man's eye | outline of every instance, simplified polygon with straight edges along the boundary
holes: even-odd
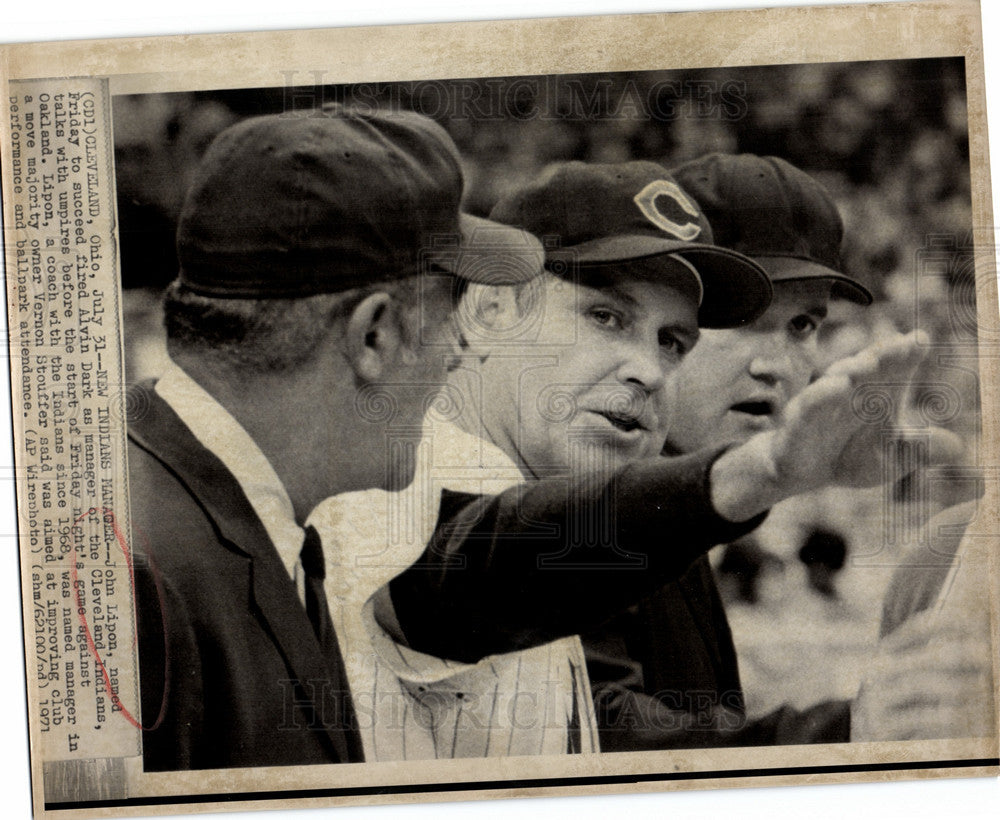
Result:
[[[589,316],[599,325],[610,328],[621,328],[623,324],[620,316],[611,310],[599,308],[594,308],[589,311]]]
[[[794,317],[789,324],[790,328],[796,337],[803,338],[810,336],[818,329],[818,321],[811,316],[804,314]]]
[[[686,354],[688,347],[686,343],[679,337],[671,333],[661,332],[659,336],[659,345],[664,352],[672,356],[680,357]]]

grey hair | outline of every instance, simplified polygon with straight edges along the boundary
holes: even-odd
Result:
[[[264,299],[219,298],[200,295],[177,281],[169,286],[164,297],[164,319],[169,349],[172,353],[182,351],[202,355],[209,354],[235,371],[260,374],[292,370],[307,362],[333,326],[373,292],[387,292],[399,299],[407,299],[416,285],[409,278],[366,286],[336,293],[327,293],[298,298]]]

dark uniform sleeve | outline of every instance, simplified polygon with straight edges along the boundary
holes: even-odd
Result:
[[[594,691],[595,709],[600,731],[601,752],[629,752],[674,749],[792,745],[819,743],[845,743],[850,741],[850,701],[826,701],[801,711],[785,706],[760,718],[747,720],[735,698],[723,697],[723,703],[709,705],[703,710],[691,711],[681,698],[674,702],[606,682]]]
[[[802,710],[784,706],[760,718],[749,721],[744,729],[736,735],[728,745],[752,746],[767,745],[791,745],[815,743],[845,743],[850,741],[850,701],[839,700],[822,702]]]
[[[735,649],[723,605],[706,558],[698,558],[678,583],[671,582],[583,638],[603,752],[847,742],[849,738],[850,710],[848,701],[825,702],[800,711],[787,706],[758,718],[747,720]]]
[[[658,458],[632,464],[606,477],[585,476],[524,484],[493,497],[444,492],[436,532],[420,560],[390,583],[391,599],[404,640],[420,652],[472,663],[487,655],[520,650],[592,628],[667,581],[679,577],[694,560],[716,544],[734,540],[758,526],[764,515],[736,525],[718,516],[711,503],[708,477],[711,466],[724,449],[671,458]]]
[[[651,595],[617,615],[595,631],[582,635],[597,717],[602,751],[633,751],[730,745],[734,734],[744,728],[746,720],[735,649],[724,610],[707,557],[700,556],[679,581],[667,583]]]

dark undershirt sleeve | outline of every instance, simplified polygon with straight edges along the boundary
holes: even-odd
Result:
[[[736,734],[733,741],[726,745],[793,745],[813,743],[845,743],[850,741],[850,701],[824,701],[800,711],[786,705],[756,720],[749,721],[744,729]]]
[[[435,534],[420,560],[390,583],[391,600],[403,637],[412,648],[440,657],[472,663],[487,655],[519,650],[590,629],[667,581],[678,578],[694,560],[716,544],[733,541],[755,528],[765,515],[736,524],[719,517],[711,503],[708,477],[712,465],[724,449],[637,462],[601,479],[590,476],[525,483],[493,497],[444,492]]]
[[[845,743],[850,741],[850,703],[846,701],[827,701],[800,711],[787,706],[749,722],[735,703],[718,703],[703,711],[692,711],[681,701],[675,703],[621,686],[606,684],[594,690],[595,709],[600,730],[601,752],[629,752],[668,749],[794,745],[818,743]]]

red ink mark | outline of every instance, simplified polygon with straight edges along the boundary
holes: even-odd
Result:
[[[72,550],[71,576],[73,593],[81,625],[84,631],[89,651],[94,658],[104,680],[105,688],[114,704],[130,724],[144,731],[152,731],[159,727],[164,719],[169,688],[169,656],[166,645],[166,629],[164,629],[165,659],[164,663],[165,681],[163,696],[158,716],[153,725],[147,728],[141,725],[121,701],[111,682],[110,676],[96,646],[84,608],[80,599],[77,557],[74,543]],[[128,570],[131,601],[135,602],[135,579],[131,551],[111,509],[93,507],[75,519],[71,529],[76,529],[84,519],[97,513],[101,514],[105,523],[110,524],[125,559]],[[158,575],[150,557],[150,564],[160,603],[160,612],[164,612],[164,597]],[[136,646],[137,634],[133,634],[132,647]]]
[[[149,728],[143,727],[143,731],[153,731],[161,725],[165,717],[170,691],[171,656],[168,638],[168,621],[166,600],[160,576],[148,538],[142,530],[133,524],[133,530],[142,540],[144,553],[149,565],[149,574],[153,581],[155,587],[163,642],[163,689],[157,718]],[[133,605],[136,601],[134,582],[134,575],[130,575]],[[135,645],[136,634],[133,639],[133,645]]]

